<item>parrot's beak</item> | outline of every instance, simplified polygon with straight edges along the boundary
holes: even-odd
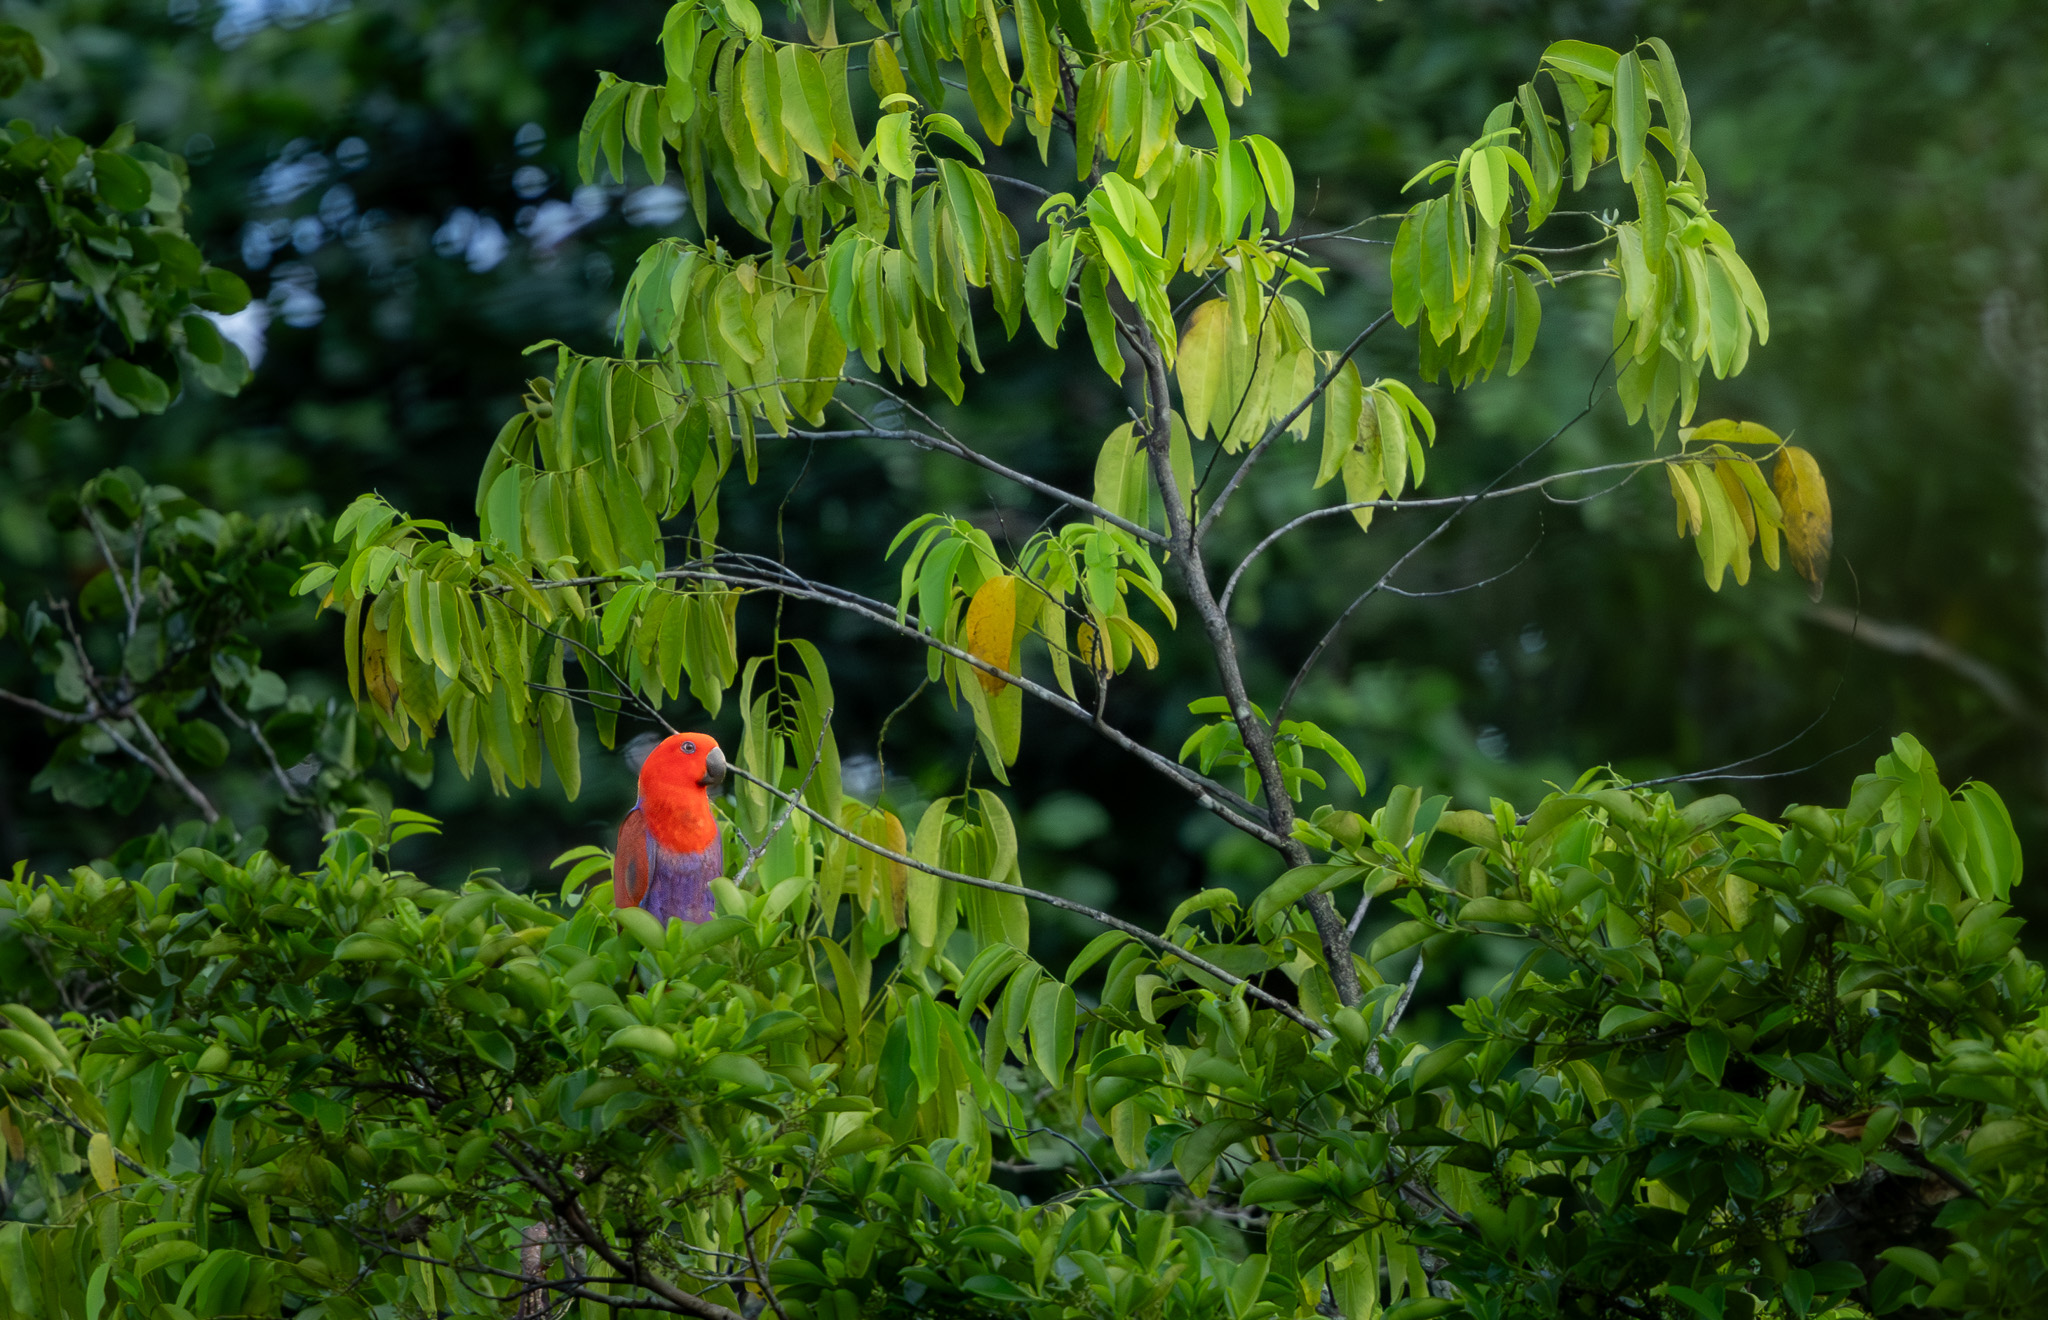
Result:
[[[706,789],[716,789],[727,775],[727,762],[721,749],[714,747],[706,757],[704,778],[700,782]]]

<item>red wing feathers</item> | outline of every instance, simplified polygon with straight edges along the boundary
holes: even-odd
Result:
[[[642,905],[652,879],[653,849],[650,845],[645,818],[637,805],[627,814],[620,828],[614,856],[614,902],[617,907],[636,907]]]

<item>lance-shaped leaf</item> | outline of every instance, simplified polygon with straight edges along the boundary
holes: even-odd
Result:
[[[975,657],[998,669],[1008,669],[1017,634],[1017,579],[1008,573],[990,578],[974,593],[967,612],[964,629],[965,648]],[[974,676],[984,692],[994,694],[1009,686],[1005,681],[977,669]]]

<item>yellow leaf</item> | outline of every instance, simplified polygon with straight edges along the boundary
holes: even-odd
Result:
[[[886,885],[886,897],[896,925],[899,929],[906,925],[909,869],[903,864],[890,858],[876,857],[880,877]],[[859,832],[871,842],[900,855],[908,855],[908,839],[902,822],[894,813],[882,810],[865,822]]]
[[[362,669],[365,686],[372,698],[387,715],[393,712],[399,693],[399,684],[389,665],[387,632],[372,625],[364,627],[362,634]]]
[[[1090,622],[1084,622],[1077,627],[1075,637],[1075,652],[1091,670],[1098,674],[1106,672],[1111,668],[1110,660],[1097,628]]]
[[[88,1148],[88,1161],[95,1180],[103,1191],[111,1191],[119,1187],[119,1175],[112,1144],[108,1134],[96,1131],[90,1138]]]
[[[1124,615],[1110,617],[1110,626],[1128,639],[1148,669],[1156,668],[1159,656],[1156,643],[1145,630]]]
[[[1739,465],[1749,463],[1748,459],[1721,459],[1714,464],[1714,472],[1742,526],[1745,544],[1754,541],[1757,531],[1757,522],[1750,498],[1736,469]]]
[[[1782,444],[1781,438],[1774,432],[1756,423],[1729,419],[1717,419],[1692,428],[1680,430],[1680,438],[1683,443],[1710,441],[1723,441],[1733,443],[1775,446]]]
[[[1015,639],[1017,607],[1016,579],[1007,573],[989,579],[973,596],[966,615],[964,634],[967,650],[978,659],[999,669],[1008,669]],[[993,694],[1008,686],[1005,681],[981,670],[976,670],[976,677],[984,692]]]
[[[1209,431],[1220,388],[1226,374],[1226,361],[1229,345],[1229,310],[1225,299],[1211,299],[1199,305],[1189,317],[1182,332],[1176,365],[1181,390],[1183,410],[1190,434],[1198,440]]]
[[[1682,539],[1689,531],[1697,537],[1701,529],[1703,517],[1699,491],[1693,486],[1690,469],[1682,464],[1667,464],[1667,471],[1677,508],[1677,521],[1676,534]]]
[[[1782,452],[1774,472],[1773,485],[1783,510],[1786,545],[1794,568],[1807,582],[1810,597],[1817,602],[1821,598],[1832,549],[1832,515],[1826,484],[1815,458],[1805,449],[1788,445]]]

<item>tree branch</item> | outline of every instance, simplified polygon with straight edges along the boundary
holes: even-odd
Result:
[[[1193,968],[1228,985],[1243,985],[1248,995],[1259,1000],[1321,1038],[1331,1034],[1290,1003],[1204,959],[1189,950],[1146,929],[1095,908],[1050,893],[970,875],[931,865],[866,839],[802,803],[799,798],[736,766],[729,766],[729,773],[787,802],[833,834],[880,857],[933,876],[972,887],[1013,895],[1082,915],[1184,961]]]
[[[98,717],[90,712],[71,712],[50,706],[38,700],[0,688],[0,700],[11,702],[51,720],[68,724],[93,723]]]
[[[815,583],[777,565],[776,570],[787,578],[741,576],[712,567],[663,570],[657,578],[714,581],[747,589],[770,591],[843,609],[1011,684],[1055,709],[1090,726],[1195,797],[1199,805],[1272,846],[1279,846],[1279,836],[1259,821],[1259,809],[1234,792],[1172,760],[1110,725],[1097,721],[1094,712],[1059,693],[1021,675],[1014,674],[916,628],[898,622],[887,607],[847,591]],[[618,580],[605,577],[587,580],[535,581],[540,589]]]
[[[1352,502],[1315,509],[1292,518],[1262,538],[1232,572],[1221,598],[1226,611],[1241,578],[1253,562],[1286,535],[1314,521],[1368,509],[1388,513],[1439,508],[1461,509],[1469,505],[1542,490],[1564,481],[1617,471],[1633,474],[1649,467],[1694,461],[1693,455],[1675,455],[1571,470],[1506,488],[1489,488],[1470,494],[1419,499],[1386,499]],[[1619,487],[1612,486],[1595,494],[1604,495]],[[1566,502],[1581,502],[1575,498]]]
[[[1150,544],[1165,545],[1165,539],[1156,532],[1120,517],[1092,501],[1007,466],[968,447],[963,443],[913,430],[866,427],[857,430],[813,431],[791,428],[790,436],[811,440],[868,438],[907,441],[919,447],[949,454],[974,464],[1030,490],[1066,504],[1092,517],[1099,518]]]
[[[2038,727],[2045,723],[2042,715],[2027,701],[2007,676],[1981,659],[1967,653],[1941,637],[1912,626],[1875,620],[1843,607],[1823,604],[1810,607],[1805,616],[1809,621],[1834,630],[1875,649],[1894,654],[1923,658],[1945,667],[1979,688],[2004,712],[2016,720]]]
[[[1352,614],[1381,589],[1419,552],[1449,528],[1468,509],[1499,492],[1502,483],[1545,450],[1592,411],[1605,390],[1596,390],[1581,409],[1527,454],[1505,469],[1479,492],[1468,496],[1451,497],[1446,502],[1454,505],[1449,515],[1399,558],[1370,586],[1348,605],[1318,642],[1291,681],[1275,716],[1276,723],[1284,717],[1303,682]],[[1613,466],[1641,466],[1675,460],[1659,459]],[[1544,483],[1534,482],[1520,489],[1535,488]]]
[[[827,707],[820,720],[820,730],[814,754],[793,798],[786,803],[781,813],[770,825],[759,842],[750,845],[743,866],[731,879],[734,885],[742,884],[777,835],[785,826],[795,807],[795,803],[807,789],[821,761],[826,739],[829,737],[833,708]]]
[[[1172,415],[1164,357],[1147,326],[1136,331],[1140,361],[1145,369],[1148,399],[1146,446],[1153,479],[1163,498],[1171,545],[1170,558],[1210,642],[1224,694],[1242,742],[1262,782],[1272,844],[1292,867],[1308,865],[1312,859],[1305,845],[1293,837],[1294,809],[1275,748],[1273,729],[1265,725],[1249,701],[1230,623],[1212,594],[1201,556],[1200,535],[1173,472],[1170,451]],[[1316,926],[1329,973],[1343,1005],[1354,1006],[1363,995],[1342,920],[1327,894],[1311,894],[1304,902]],[[1361,334],[1346,356],[1365,340]]]

